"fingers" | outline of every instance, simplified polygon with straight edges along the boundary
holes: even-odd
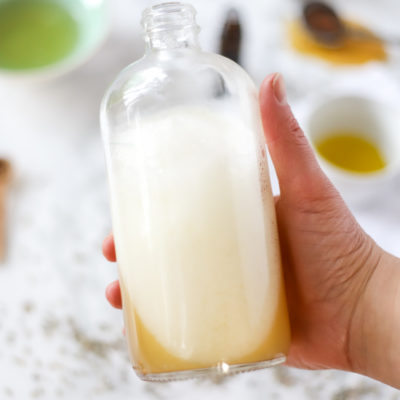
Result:
[[[289,191],[297,196],[304,194],[310,194],[310,190],[314,188],[316,193],[320,193],[321,189],[320,184],[325,184],[326,179],[319,166],[313,152],[303,132],[296,121],[286,100],[286,93],[283,79],[280,74],[274,74],[268,76],[264,81],[260,90],[260,103],[263,125],[267,143],[278,177],[281,188],[281,193],[287,195]]]
[[[121,309],[122,307],[122,301],[120,288],[119,281],[114,281],[107,286],[106,291],[106,297],[109,302],[113,307]],[[105,238],[103,242],[103,246],[102,247],[103,253],[107,260],[114,262],[116,261],[115,247],[114,242],[113,235],[111,234]]]
[[[116,255],[115,250],[114,239],[112,234],[111,234],[105,238],[103,242],[102,248],[103,254],[108,261],[115,262],[116,260]]]
[[[119,281],[114,281],[107,286],[106,291],[106,297],[110,304],[114,307],[120,309],[122,308],[122,301],[120,288]]]

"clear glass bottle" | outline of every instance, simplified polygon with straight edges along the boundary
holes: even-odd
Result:
[[[257,90],[248,75],[235,63],[221,56],[202,52],[198,43],[198,29],[193,6],[179,3],[164,3],[143,11],[143,23],[147,46],[145,56],[122,71],[106,94],[102,104],[101,119],[110,186],[112,215],[128,345],[133,368],[142,379],[159,381],[215,374],[227,374],[273,366],[283,362],[289,346],[290,333],[281,268],[277,229],[266,156],[266,147],[260,120]]]

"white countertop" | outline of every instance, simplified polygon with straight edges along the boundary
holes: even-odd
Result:
[[[241,375],[218,382],[194,381],[166,384],[151,384],[140,381],[130,369],[122,333],[122,313],[111,308],[103,297],[106,283],[116,278],[116,268],[104,260],[101,254],[102,239],[111,230],[106,177],[98,124],[98,108],[103,92],[120,69],[141,55],[143,48],[138,21],[141,10],[152,2],[141,0],[111,0],[114,12],[110,36],[102,48],[91,61],[73,73],[53,81],[35,84],[0,80],[0,156],[8,156],[15,165],[15,177],[9,200],[9,241],[7,262],[0,266],[0,399],[28,400],[33,399],[109,400],[116,399],[244,399],[400,399],[398,391],[356,375],[337,371],[309,372],[284,368],[279,368]],[[371,65],[358,69],[335,71],[322,64],[303,59],[286,48],[277,34],[296,2],[287,0],[241,2],[237,0],[229,3],[240,8],[245,31],[244,50],[245,66],[258,84],[266,73],[281,70],[287,79],[289,94],[295,110],[307,101],[306,93],[322,87],[329,90],[334,72],[345,90],[357,91],[369,86],[374,95],[399,102],[400,94],[400,68],[395,53],[389,65]],[[400,256],[400,179],[395,179],[383,194],[358,204],[350,204],[360,223],[381,246]],[[195,0],[194,4],[199,12],[203,47],[209,51],[216,48],[227,1]],[[386,8],[370,15],[364,10],[358,14],[361,19],[369,18],[372,25],[400,35],[397,20],[390,22],[391,13],[384,24],[378,25],[387,9],[399,11],[398,0],[386,0]],[[354,1],[350,6],[343,0],[339,4],[355,9],[363,0]]]

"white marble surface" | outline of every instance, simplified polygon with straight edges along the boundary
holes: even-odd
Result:
[[[151,3],[143,0],[111,0],[113,15],[110,36],[101,50],[89,63],[67,76],[51,82],[30,84],[26,82],[0,80],[0,155],[9,157],[15,165],[15,177],[9,199],[9,241],[7,262],[0,266],[0,399],[86,399],[108,400],[117,399],[263,399],[400,399],[400,394],[395,390],[357,375],[334,371],[310,372],[281,368],[236,376],[220,382],[194,381],[169,384],[152,384],[141,382],[130,369],[121,332],[122,322],[121,313],[110,308],[103,297],[106,283],[116,277],[116,269],[102,258],[100,248],[103,237],[111,230],[106,179],[98,123],[98,106],[105,88],[120,69],[140,55],[143,49],[138,22],[141,9]],[[288,81],[289,94],[295,109],[307,101],[307,93],[333,88],[333,75],[338,88],[347,91],[369,90],[372,94],[396,102],[400,95],[400,68],[395,50],[391,61],[387,66],[371,65],[358,69],[343,69],[339,71],[297,56],[287,48],[279,35],[283,20],[290,16],[297,2],[288,0],[235,2],[211,0],[195,0],[203,30],[202,42],[207,51],[215,49],[224,11],[229,4],[236,4],[241,11],[245,32],[244,54],[246,67],[258,84],[267,72],[282,70]],[[384,192],[351,207],[364,228],[386,249],[400,256],[400,179],[396,179]],[[357,11],[360,18],[385,32],[399,32],[394,11],[399,12],[398,0],[378,2],[386,6],[372,11],[362,5],[375,3],[360,0],[349,3],[338,1],[345,11]]]

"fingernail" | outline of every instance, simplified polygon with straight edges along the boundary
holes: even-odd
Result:
[[[277,73],[274,78],[272,83],[274,94],[275,97],[278,103],[282,105],[286,104],[286,91],[285,84],[283,78],[281,74]]]

